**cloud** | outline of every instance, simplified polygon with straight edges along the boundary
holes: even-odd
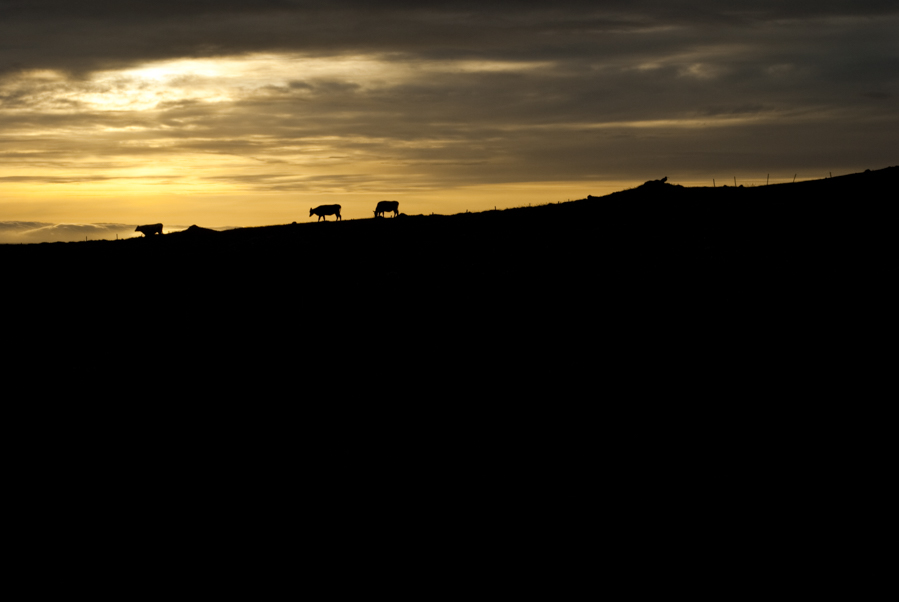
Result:
[[[353,1],[240,1],[78,2],[0,0],[0,184],[4,189],[115,190],[125,200],[133,189],[166,188],[200,194],[208,190],[295,194],[390,190],[446,189],[477,184],[660,177],[674,170],[703,177],[718,171],[784,169],[844,170],[895,164],[899,85],[899,6],[894,2],[797,1],[675,2],[636,0],[535,2],[447,2],[431,7],[418,2],[389,0],[376,4]]]
[[[603,1],[515,2],[511,11],[509,2],[450,2],[427,6],[415,2],[389,1],[376,4],[353,1],[215,1],[110,2],[97,0],[74,3],[63,0],[30,0],[3,3],[0,35],[4,41],[4,58],[0,70],[53,69],[82,73],[104,68],[121,68],[134,63],[185,57],[211,57],[263,52],[295,52],[324,55],[394,52],[436,58],[471,56],[506,58],[551,54],[561,56],[588,51],[594,36],[610,34],[618,42],[622,35],[670,28],[709,31],[785,21],[897,14],[896,2],[795,2],[755,1],[721,2]]]
[[[134,231],[135,225],[117,224],[84,224],[64,223],[58,224],[28,221],[8,221],[0,223],[0,244],[34,243],[53,242],[72,242],[88,240],[111,240],[129,238],[142,235]],[[177,226],[172,228],[165,228],[164,232],[177,231],[185,228]]]

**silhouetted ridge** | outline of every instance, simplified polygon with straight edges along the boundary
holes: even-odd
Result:
[[[608,294],[651,286],[664,300],[675,290],[715,287],[725,280],[759,287],[794,286],[809,278],[835,281],[870,272],[892,255],[892,190],[899,176],[899,166],[886,169],[812,181],[741,188],[685,187],[660,179],[602,197],[530,207],[443,216],[397,215],[403,219],[354,219],[326,224],[314,222],[217,231],[195,225],[182,232],[123,240],[0,246],[0,259],[11,268],[12,278],[31,277],[42,286],[115,289],[135,285],[144,295],[146,275],[151,274],[157,290],[219,288],[231,295],[263,295],[276,291],[370,291],[374,287],[438,286],[448,290],[482,291],[521,287],[561,291],[599,287]]]
[[[657,180],[651,180],[646,182],[637,188],[656,188],[661,186],[666,185],[667,180],[667,176]],[[681,187],[679,184],[675,186]],[[667,186],[672,186],[671,184]]]
[[[212,229],[200,227],[196,225],[192,225],[181,233],[188,234],[194,236],[203,236],[211,234],[219,234],[219,231]],[[179,232],[174,234],[180,234]]]

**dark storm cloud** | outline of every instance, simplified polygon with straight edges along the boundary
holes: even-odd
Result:
[[[896,93],[899,53],[895,35],[899,6],[894,2],[751,2],[561,1],[548,8],[544,2],[451,2],[423,8],[420,2],[387,1],[373,8],[362,2],[261,1],[77,2],[41,0],[0,2],[0,70],[56,69],[78,74],[155,59],[233,55],[250,52],[283,51],[316,54],[372,53],[404,60],[482,59],[552,62],[553,73],[520,81],[504,75],[513,92],[539,96],[532,104],[547,104],[543,119],[556,115],[575,118],[594,107],[608,119],[649,109],[640,119],[658,118],[661,111],[674,116],[686,108],[705,113],[728,112],[743,106],[850,103]],[[480,92],[470,79],[439,104],[465,103],[468,112],[480,101],[506,103],[492,73],[482,77]],[[0,108],[31,107],[52,94],[47,85],[30,81],[27,88],[0,91]],[[270,88],[272,94],[303,90],[321,94],[353,91],[353,82],[308,82],[297,78],[286,88]],[[402,91],[429,103],[447,88],[425,80]],[[54,100],[58,108],[79,109],[77,100],[57,95]],[[514,111],[524,110],[526,102],[515,102]],[[888,16],[881,20],[858,19],[875,15]]]
[[[524,1],[472,1],[433,3],[391,1],[372,3],[352,1],[292,1],[288,0],[242,1],[112,1],[24,0],[0,2],[0,71],[43,68],[68,70],[77,73],[154,59],[211,56],[268,51],[294,51],[308,53],[395,52],[434,57],[561,57],[579,55],[597,42],[600,50],[608,45],[595,37],[608,33],[617,44],[623,34],[666,27],[690,28],[692,36],[718,28],[756,27],[763,23],[831,17],[894,14],[899,10],[893,1],[871,2],[759,2],[563,1],[551,3]],[[657,42],[646,39],[639,42],[651,46]]]
[[[816,168],[825,165],[881,166],[893,163],[899,94],[899,5],[895,2],[819,1],[559,1],[382,2],[332,1],[100,1],[0,0],[0,156],[7,165],[77,166],[87,172],[68,179],[116,177],[93,166],[130,167],[157,156],[192,153],[245,158],[272,172],[210,177],[208,181],[261,190],[323,190],[333,187],[452,185],[535,180],[652,177],[693,170]],[[126,67],[161,59],[232,56],[258,52],[293,53],[298,57],[367,55],[382,61],[421,67],[421,75],[370,84],[303,73],[242,92],[241,97],[217,106],[193,99],[164,100],[143,111],[98,111],[84,103],[84,94],[115,94],[133,85],[126,79],[97,83],[89,77],[96,70]],[[287,174],[273,169],[306,156],[334,167],[335,175]],[[431,68],[435,64],[465,60],[506,62],[530,65],[498,71]],[[61,182],[67,177],[31,175],[4,182]],[[32,77],[30,69],[64,72],[62,79]],[[392,169],[403,176],[372,175],[373,165]],[[52,132],[41,137],[20,135],[28,130]]]

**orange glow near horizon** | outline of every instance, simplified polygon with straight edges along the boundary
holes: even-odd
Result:
[[[429,139],[376,138],[344,132],[279,139],[262,124],[247,129],[245,121],[230,115],[241,102],[266,102],[290,91],[295,109],[315,86],[348,86],[351,91],[392,87],[427,73],[481,73],[514,72],[546,68],[549,64],[485,61],[413,62],[391,61],[374,56],[308,57],[293,55],[259,54],[246,56],[159,61],[124,70],[95,72],[84,80],[69,80],[65,75],[48,70],[20,73],[0,81],[0,93],[25,99],[19,105],[2,107],[6,115],[29,117],[6,125],[4,134],[11,143],[0,148],[4,160],[0,164],[0,219],[93,222],[120,222],[156,220],[224,226],[262,225],[297,220],[308,206],[337,202],[346,205],[348,217],[367,217],[368,205],[385,198],[405,198],[404,207],[419,207],[421,212],[447,213],[521,203],[549,202],[520,184],[452,187],[429,183],[431,177],[408,173],[409,153],[441,148],[452,141]],[[536,186],[555,200],[579,187],[540,185]],[[204,119],[220,127],[212,130]]]
[[[542,205],[603,195],[639,185],[633,182],[540,182],[533,183],[471,186],[439,191],[422,191],[412,194],[383,191],[315,194],[279,193],[244,193],[206,191],[194,194],[166,193],[144,191],[128,193],[127,202],[122,202],[125,195],[113,185],[80,188],[77,184],[62,194],[44,188],[37,192],[11,186],[0,202],[0,209],[6,221],[27,221],[93,223],[140,223],[159,222],[186,227],[193,224],[211,228],[264,226],[316,220],[308,217],[309,208],[324,204],[341,204],[344,219],[369,219],[379,200],[398,200],[400,211],[409,215],[450,214]]]
[[[398,200],[403,214],[448,214],[544,204],[604,195],[636,186],[646,180],[667,176],[672,184],[711,186],[713,180],[668,170],[685,151],[708,150],[699,142],[682,143],[680,137],[716,130],[719,139],[746,125],[772,124],[784,115],[778,107],[733,113],[592,111],[578,107],[565,114],[566,103],[541,96],[546,83],[579,81],[577,73],[563,78],[554,61],[476,60],[423,60],[394,55],[305,56],[298,54],[258,54],[149,62],[118,70],[97,71],[78,78],[47,69],[0,75],[0,221],[32,221],[60,223],[155,223],[225,227],[258,226],[307,221],[310,206],[339,203],[347,220],[369,218],[378,200]],[[636,68],[651,71],[683,62],[680,77],[699,80],[717,77],[701,52],[642,64]],[[643,169],[653,170],[640,180],[629,177]],[[807,118],[793,113],[791,124]]]

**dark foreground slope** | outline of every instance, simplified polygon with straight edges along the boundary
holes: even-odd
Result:
[[[46,340],[68,343],[104,339],[163,347],[166,353],[236,354],[239,358],[294,371],[309,358],[369,363],[374,371],[396,373],[405,362],[425,362],[431,370],[497,368],[488,358],[515,357],[541,362],[554,358],[568,369],[582,362],[605,366],[613,358],[634,368],[690,357],[686,350],[741,349],[759,359],[775,351],[812,346],[830,347],[850,333],[882,333],[882,309],[891,304],[896,271],[894,193],[899,167],[821,180],[750,188],[689,188],[656,182],[603,197],[535,207],[448,216],[417,216],[284,225],[217,232],[201,228],[146,239],[0,246],[0,258],[5,270],[5,318],[12,324],[62,331]]]
[[[891,192],[899,170],[893,169],[820,181],[749,189],[690,189],[658,184],[577,202],[499,212],[275,226],[216,233],[200,229],[143,240],[2,247],[6,410],[13,470],[30,476],[15,492],[63,544],[72,525],[115,524],[116,541],[143,536],[150,551],[186,541],[194,571],[197,546],[212,541],[232,556],[247,549],[275,572],[299,554],[319,558],[344,578],[344,550],[380,569],[378,558],[397,559],[386,542],[443,548],[456,559],[475,544],[492,554],[473,574],[497,570],[496,556],[515,559],[508,579],[522,579],[514,547],[546,564],[544,550],[582,549],[585,536],[613,537],[611,552],[639,585],[647,566],[673,567],[666,584],[706,585],[706,569],[697,580],[695,548],[714,551],[727,578],[734,565],[758,567],[758,551],[783,541],[790,552],[831,537],[829,499],[890,499],[870,487],[882,482],[892,436],[875,428],[895,421],[867,400],[890,402],[865,391],[877,373],[892,374],[891,340],[871,342],[888,332],[880,319],[896,274]],[[862,371],[848,371],[848,359],[866,355]],[[566,576],[584,564],[581,554],[565,565]]]
[[[750,188],[688,188],[655,182],[604,197],[536,207],[447,216],[413,216],[247,228],[221,232],[194,227],[186,231],[142,239],[0,246],[0,256],[8,276],[24,285],[74,294],[98,287],[112,294],[160,291],[176,294],[217,289],[240,297],[293,290],[313,296],[317,290],[391,289],[423,286],[462,291],[516,285],[590,289],[617,282],[651,287],[653,283],[700,285],[726,279],[750,279],[758,284],[826,277],[850,277],[882,262],[892,240],[887,226],[899,167],[815,181]]]
[[[416,424],[410,431],[425,439],[440,424],[484,425],[491,439],[496,433],[565,432],[576,422],[612,439],[625,413],[631,432],[679,434],[668,427],[675,418],[682,426],[720,417],[712,431],[727,439],[734,425],[759,412],[758,406],[733,404],[724,418],[720,401],[753,395],[753,399],[806,399],[817,385],[835,391],[840,377],[853,396],[873,382],[889,355],[869,353],[886,343],[896,275],[894,200],[899,167],[817,181],[752,188],[688,188],[655,182],[604,197],[536,207],[449,216],[418,216],[285,225],[217,232],[200,228],[146,239],[1,246],[6,349],[17,350],[6,375],[32,374],[103,393],[133,391],[154,400],[134,406],[148,415],[178,416],[191,401],[197,424],[222,416],[239,423],[257,400],[289,405],[292,413],[269,422],[266,405],[256,410],[262,434],[276,422],[312,438],[316,416],[326,412],[340,432],[369,433],[369,424]],[[808,414],[805,405],[793,407],[794,422],[783,422],[781,405],[769,410],[766,424],[801,425]],[[846,370],[851,358],[864,357],[864,374]],[[178,406],[156,411],[157,400],[171,397]],[[402,407],[390,401],[402,393],[415,404]],[[704,395],[716,401],[712,407],[690,405]],[[589,440],[558,435],[564,446]],[[556,423],[545,425],[547,407],[554,407]]]

